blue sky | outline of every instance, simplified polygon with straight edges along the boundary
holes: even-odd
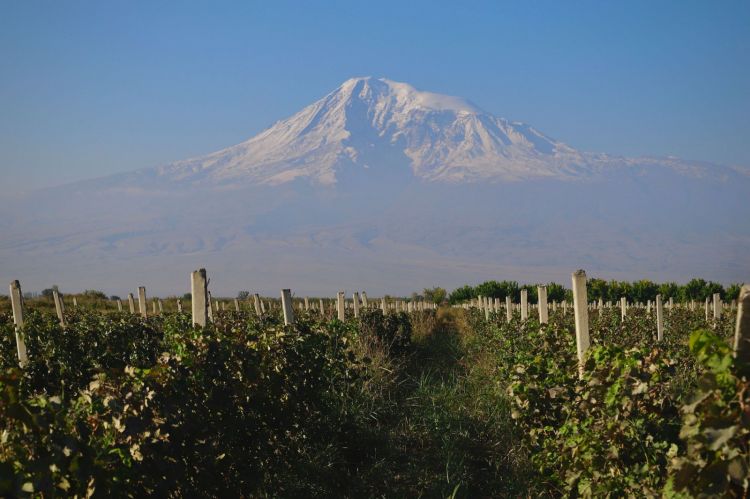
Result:
[[[528,122],[545,133],[581,149],[627,155],[664,155],[750,166],[750,2],[604,2],[600,1],[510,2],[100,2],[19,1],[0,3],[0,174],[0,194],[150,166],[213,151],[248,138],[331,91],[348,77],[370,75],[405,81],[421,89],[466,97],[493,114]]]

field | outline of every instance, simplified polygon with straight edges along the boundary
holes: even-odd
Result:
[[[333,311],[295,310],[295,323],[285,325],[279,303],[258,317],[250,300],[213,311],[213,320],[203,328],[192,326],[189,300],[178,314],[174,300],[164,300],[163,312],[144,317],[117,310],[111,301],[80,299],[77,309],[69,305],[62,328],[50,300],[27,300],[23,330],[29,361],[19,369],[13,319],[6,299],[0,306],[0,496],[173,496],[333,497],[663,496],[707,495],[745,497],[748,489],[748,436],[750,432],[750,367],[732,356],[736,310],[726,310],[718,321],[682,303],[664,310],[664,340],[657,341],[655,312],[632,306],[623,320],[619,306],[589,311],[591,347],[579,365],[572,304],[550,310],[548,324],[541,324],[534,308],[523,321],[517,309],[508,323],[504,309],[487,313],[476,307],[442,306],[434,310],[383,313],[373,301],[354,318],[351,306],[342,322]]]

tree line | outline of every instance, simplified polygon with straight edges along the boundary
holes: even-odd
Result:
[[[587,282],[589,300],[594,301],[615,302],[624,297],[630,302],[638,302],[645,303],[649,300],[654,301],[658,293],[665,299],[673,298],[677,302],[702,301],[709,297],[718,292],[723,300],[737,300],[741,284],[731,284],[725,288],[722,284],[698,278],[692,279],[684,285],[673,282],[658,283],[648,280],[628,281],[606,280],[592,277]],[[453,304],[460,303],[480,296],[503,299],[508,295],[516,303],[520,301],[521,290],[527,289],[529,303],[537,302],[537,287],[542,284],[520,284],[516,281],[502,280],[504,281],[489,280],[475,286],[465,285],[454,290],[448,296],[448,303]],[[572,301],[572,291],[561,284],[551,282],[546,284],[549,301]]]

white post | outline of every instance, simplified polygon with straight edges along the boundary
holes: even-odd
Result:
[[[737,318],[735,331],[734,348],[734,353],[739,365],[746,366],[750,365],[750,285],[743,285],[740,291],[737,307]]]
[[[147,307],[145,287],[142,286],[138,288],[139,311],[141,316],[145,319],[147,316]]]
[[[259,294],[255,293],[253,296],[254,302],[254,307],[256,315],[256,316],[260,317],[262,314],[261,307],[261,303],[260,299]]]
[[[662,296],[659,294],[657,294],[656,299],[656,308],[657,330],[657,339],[660,343],[663,339],[663,311]]]
[[[307,311],[310,309],[309,299],[310,298],[306,297],[304,299],[304,310]]]
[[[621,309],[621,321],[625,321],[626,316],[627,312],[627,300],[625,297],[621,297],[620,303]]]
[[[163,304],[161,299],[158,299],[157,304],[158,302],[158,306],[159,314],[162,314],[163,312]]]
[[[236,297],[234,300],[234,304],[235,310],[236,312],[240,312],[240,308],[239,301]]]
[[[134,297],[132,293],[129,293],[128,296],[129,308],[129,312],[132,314],[136,313],[135,312]]]
[[[72,299],[73,307],[76,308],[78,307],[77,299],[74,295]]]
[[[261,309],[261,313],[264,314],[265,314],[266,310],[267,309],[271,310],[269,306],[267,306],[267,302],[263,301],[260,302]]]
[[[206,271],[205,269],[199,269],[191,273],[192,312],[192,323],[201,327],[205,327],[207,323],[208,313],[208,297]]]
[[[710,298],[706,297],[705,302],[705,319],[708,323],[709,317],[709,299]]]
[[[721,318],[722,310],[721,298],[719,293],[713,293],[713,314],[714,320],[718,320]]]
[[[385,314],[387,313],[387,306],[385,298],[381,298],[381,309],[384,315]]]
[[[319,312],[321,316],[325,316],[324,303],[322,298],[320,298],[319,301]]]
[[[522,289],[521,292],[521,311],[520,309],[521,316],[521,320],[523,321],[527,319],[528,311],[528,293],[526,289]]]
[[[360,306],[359,293],[354,291],[353,296],[353,307],[354,317],[357,318],[359,317],[359,310]]]
[[[121,300],[119,299],[117,299],[116,302],[116,304],[118,312],[122,312],[123,309]]]
[[[506,316],[506,320],[508,323],[511,322],[512,318],[512,301],[510,295],[506,295],[505,300]]]
[[[340,321],[345,321],[345,295],[343,291],[337,292],[337,316]]]
[[[23,306],[23,298],[20,283],[17,279],[11,282],[9,287],[12,310],[15,327],[15,338],[17,346],[17,353],[20,367],[24,367],[28,360],[27,352],[22,329],[24,325]]]
[[[362,294],[362,305],[364,308],[368,308],[368,301],[366,292],[363,291]]]
[[[538,308],[539,320],[540,324],[548,324],[548,317],[547,294],[547,286],[538,286]]]
[[[183,311],[181,299],[177,299],[176,302],[177,311],[178,313],[182,313]]]
[[[207,291],[206,295],[207,299],[207,318],[209,322],[213,323],[214,321],[214,303],[212,299],[210,291]]]
[[[290,289],[283,289],[281,292],[281,299],[283,311],[284,323],[286,325],[290,325],[295,323],[294,313],[292,306],[292,298]]]
[[[62,328],[65,328],[66,326],[61,298],[57,290],[53,290],[53,297],[55,305],[57,317]],[[120,309],[121,311],[121,304]],[[119,299],[118,302],[119,304]]]
[[[590,345],[588,317],[588,306],[586,282],[586,274],[584,270],[578,270],[572,274],[572,281],[574,304],[574,311],[576,334],[577,353],[581,369],[583,365],[584,356]]]

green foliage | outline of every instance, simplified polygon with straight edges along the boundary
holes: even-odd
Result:
[[[452,291],[449,295],[448,300],[450,304],[455,304],[470,300],[471,299],[477,297],[473,286],[466,285]]]
[[[438,287],[432,288],[425,288],[423,292],[424,299],[429,302],[436,304],[441,304],[445,301],[447,296],[447,292],[444,288]]]
[[[670,468],[671,475],[667,489],[670,495],[688,494],[698,496],[733,497],[747,497],[750,482],[750,381],[746,375],[750,367],[737,364],[727,343],[711,331],[699,330],[690,337],[690,348],[705,369],[698,382],[698,390],[691,402],[682,407],[682,427],[680,435],[687,443],[686,451],[673,459]]]

